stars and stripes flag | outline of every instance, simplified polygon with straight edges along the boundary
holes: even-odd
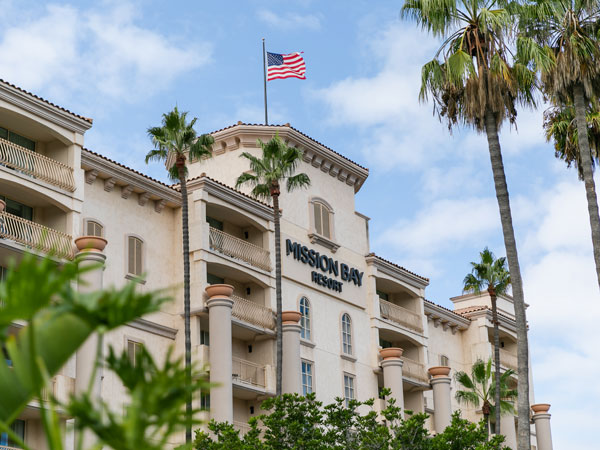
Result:
[[[267,74],[267,81],[292,77],[300,79],[306,79],[305,73],[306,69],[305,62],[300,52],[296,52],[288,54],[279,54],[267,52],[267,61],[268,65]]]

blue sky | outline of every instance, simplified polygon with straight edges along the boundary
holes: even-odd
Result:
[[[485,138],[467,130],[457,130],[451,136],[432,114],[430,105],[417,102],[420,67],[433,56],[438,43],[398,18],[401,2],[356,0],[231,1],[227,2],[159,1],[38,2],[0,0],[0,77],[94,120],[94,127],[85,135],[87,147],[158,178],[165,179],[162,166],[144,166],[143,157],[150,147],[145,129],[160,122],[160,115],[176,105],[198,118],[198,132],[211,132],[239,121],[259,123],[263,120],[261,38],[265,36],[269,52],[304,51],[308,80],[280,80],[269,83],[270,123],[288,123],[328,146],[371,169],[369,178],[357,196],[357,210],[370,217],[371,243],[375,252],[431,279],[426,297],[450,308],[449,297],[461,294],[461,280],[486,244],[500,256],[504,251]],[[551,146],[546,144],[541,130],[542,112],[520,110],[517,131],[504,127],[501,136],[524,281],[530,331],[536,401],[552,403],[552,427],[556,448],[597,449],[595,430],[600,387],[595,378],[600,359],[596,330],[600,315],[600,304],[592,257],[583,185],[577,181],[576,173],[555,160]]]

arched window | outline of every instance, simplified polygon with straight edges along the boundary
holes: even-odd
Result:
[[[348,355],[352,355],[353,351],[352,344],[352,339],[351,320],[349,314],[344,313],[341,320],[342,328],[342,342],[343,346],[342,347],[343,353]]]
[[[305,296],[300,299],[299,309],[301,314],[300,326],[301,324],[301,338],[308,340],[311,340],[311,331],[310,308],[310,302]]]
[[[128,273],[137,276],[141,276],[143,272],[143,260],[142,256],[143,248],[143,241],[135,236],[128,236]]]
[[[322,202],[318,201],[313,201],[314,224],[314,228],[316,233],[329,239],[333,238],[332,237],[332,212],[329,207]]]
[[[85,223],[85,235],[90,236],[103,237],[104,232],[103,231],[103,227],[99,222],[92,220],[88,219]]]

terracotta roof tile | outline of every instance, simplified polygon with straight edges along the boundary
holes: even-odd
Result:
[[[392,265],[421,279],[428,282],[430,281],[429,278],[424,277],[413,272],[397,264],[383,258],[379,256],[374,253],[370,253],[366,256],[371,256],[375,257],[380,260]]]
[[[136,174],[144,177],[151,181],[152,181],[161,185],[177,191],[179,191],[172,186],[173,185],[169,185],[151,177],[143,173],[133,169],[123,164],[118,162],[98,153],[83,147],[83,150],[105,160],[115,164]]]
[[[462,316],[466,317],[470,314],[475,312],[488,310],[491,311],[491,308],[485,305],[477,306],[479,305],[474,305],[472,306],[463,308],[455,310],[454,312]],[[502,313],[498,312],[498,316],[500,316],[510,320],[514,321],[515,319]]]
[[[435,306],[443,309],[450,313],[451,313],[464,319],[467,318],[465,319],[471,320],[467,317],[462,316],[464,315],[459,314],[455,311],[445,307],[427,299],[424,299],[425,302]]]
[[[213,134],[229,129],[242,125],[245,126],[259,126],[276,127],[274,128],[282,127],[286,127],[291,129],[322,146],[328,150],[341,157],[353,164],[364,170],[368,171],[369,169],[361,165],[338,152],[330,148],[308,135],[293,127],[289,124],[271,124],[269,125],[238,122],[237,124],[231,125],[209,133],[209,134]]]
[[[53,103],[39,96],[17,86],[13,84],[2,79],[0,79],[0,82],[30,96],[42,101],[47,104],[54,107],[83,120],[91,124],[93,123],[93,119],[82,116],[71,111],[67,109]]]

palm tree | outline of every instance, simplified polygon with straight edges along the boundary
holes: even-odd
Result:
[[[581,159],[579,154],[578,135],[578,131],[575,119],[575,112],[573,104],[560,107],[556,106],[548,109],[544,114],[544,125],[547,141],[554,140],[555,156],[565,161],[568,167],[575,166],[578,171],[579,180],[584,180]],[[596,106],[590,105],[586,117],[588,132],[588,139],[590,146],[591,153],[590,157],[593,170],[597,163],[598,155],[600,148],[600,114]]]
[[[486,134],[507,257],[512,280],[518,343],[518,383],[519,450],[530,449],[528,358],[527,326],[522,281],[510,204],[499,139],[499,128],[506,119],[512,124],[516,121],[516,103],[534,104],[533,94],[536,86],[535,72],[522,62],[524,49],[518,47],[514,58],[505,39],[515,20],[498,0],[407,0],[403,6],[401,16],[415,20],[420,27],[445,40],[433,59],[423,66],[420,98],[423,102],[431,95],[438,117],[446,120],[449,128],[461,124],[472,126],[479,132]]]
[[[490,358],[487,363],[480,359],[475,362],[471,369],[471,377],[466,372],[460,371],[455,374],[455,380],[465,390],[457,390],[455,397],[458,402],[477,407],[481,404],[482,411],[489,435],[489,417],[491,414],[496,417],[496,421],[495,426],[498,427],[500,414],[514,414],[514,399],[517,395],[517,391],[509,387],[509,379],[515,373],[509,369],[499,376],[499,382],[496,382],[496,375],[491,371],[492,359]],[[492,405],[491,399],[498,396],[502,399],[499,402],[500,407]],[[499,396],[497,392],[498,384],[500,389]],[[500,433],[497,429],[496,434]]]
[[[600,93],[600,3],[596,0],[525,0],[524,5],[519,8],[521,39],[533,53],[550,55],[551,63],[540,67],[543,93],[556,105],[561,106],[573,105],[578,136],[588,136],[587,129],[586,114],[590,104]],[[593,248],[598,281],[600,287],[600,219],[593,172],[590,143],[588,139],[582,137],[578,140],[580,167],[585,187]]]
[[[251,194],[257,198],[267,199],[271,198],[273,202],[273,218],[275,226],[276,287],[277,366],[276,379],[276,395],[281,396],[282,376],[282,308],[280,230],[280,212],[279,205],[280,185],[285,180],[288,193],[297,188],[309,187],[310,183],[308,175],[304,173],[294,174],[302,158],[302,151],[297,148],[287,146],[276,134],[269,142],[265,143],[259,139],[258,143],[262,150],[262,158],[257,157],[247,152],[242,153],[240,157],[248,159],[250,167],[250,172],[245,172],[237,178],[236,187],[248,184],[252,186]]]
[[[155,148],[148,153],[145,158],[146,163],[155,160],[165,162],[171,179],[179,181],[182,200],[182,226],[183,248],[184,286],[185,361],[187,372],[187,383],[191,385],[191,351],[190,328],[190,273],[189,250],[188,205],[188,200],[186,179],[187,175],[186,160],[189,158],[193,160],[211,156],[210,146],[214,143],[213,137],[205,134],[198,136],[193,127],[197,119],[187,122],[187,112],[179,113],[177,106],[170,112],[162,115],[162,126],[150,127],[147,131]],[[187,422],[186,431],[186,442],[191,442],[192,436],[191,428],[192,418],[192,399],[189,395],[186,405]]]
[[[480,254],[480,262],[471,262],[472,272],[466,275],[463,282],[464,287],[464,291],[472,292],[479,294],[482,289],[487,289],[491,299],[492,308],[493,322],[495,381],[495,397],[494,401],[495,407],[495,421],[496,423],[495,434],[500,434],[500,415],[501,393],[500,357],[499,326],[497,311],[496,296],[506,294],[507,289],[510,284],[510,274],[506,265],[506,258],[503,257],[496,259],[491,251],[486,247]]]

